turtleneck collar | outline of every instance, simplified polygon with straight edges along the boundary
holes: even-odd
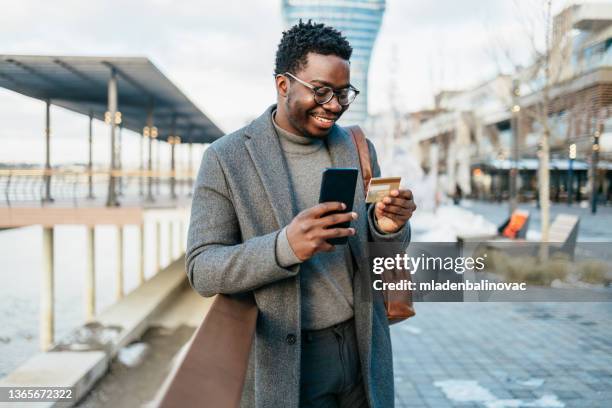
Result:
[[[309,154],[318,151],[325,143],[323,139],[313,138],[295,134],[287,131],[276,124],[275,118],[276,110],[273,110],[271,114],[271,120],[278,135],[282,150],[289,153]]]

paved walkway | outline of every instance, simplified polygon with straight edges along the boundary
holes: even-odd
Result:
[[[418,303],[416,317],[392,327],[396,396],[397,408],[422,407],[485,407],[489,408],[520,407],[610,407],[612,396],[612,303]]]

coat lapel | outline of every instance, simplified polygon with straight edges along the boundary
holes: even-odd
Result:
[[[249,125],[245,133],[246,139],[245,144],[261,180],[279,227],[279,229],[289,224],[295,215],[295,207],[291,193],[288,171],[276,132],[271,121],[271,113],[276,106],[273,105],[263,114]]]

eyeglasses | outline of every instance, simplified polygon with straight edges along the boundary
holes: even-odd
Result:
[[[334,95],[336,95],[339,104],[345,107],[351,104],[360,92],[350,84],[348,87],[336,90],[328,86],[315,86],[298,78],[289,72],[285,72],[284,75],[288,76],[296,80],[296,81],[312,90],[315,102],[320,105],[323,105],[331,101]]]

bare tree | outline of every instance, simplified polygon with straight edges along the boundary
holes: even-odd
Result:
[[[565,73],[564,68],[569,61],[571,50],[568,43],[567,32],[563,31],[560,22],[557,32],[553,33],[555,26],[552,14],[552,0],[546,0],[540,3],[541,8],[531,8],[534,12],[529,12],[520,6],[519,2],[514,3],[517,14],[517,18],[530,49],[531,60],[529,66],[525,69],[518,62],[510,46],[498,37],[493,36],[494,47],[489,54],[494,58],[500,73],[504,71],[504,67],[510,67],[510,75],[519,81],[519,90],[525,91],[530,97],[528,106],[513,106],[512,100],[508,100],[508,109],[516,111],[520,110],[520,116],[540,128],[540,136],[538,146],[538,198],[541,214],[541,242],[547,242],[549,238],[550,212],[550,179],[549,175],[550,153],[550,141],[555,131],[555,119],[550,116],[554,111],[552,104],[551,91],[562,79]]]

